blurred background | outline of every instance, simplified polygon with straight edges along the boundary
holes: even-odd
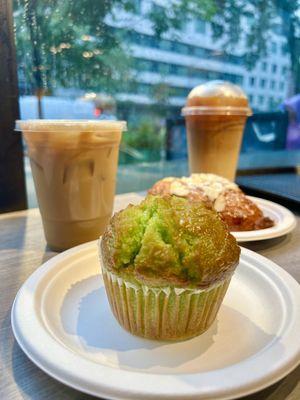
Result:
[[[14,0],[14,19],[21,118],[80,119],[122,119],[128,121],[129,130],[123,137],[119,162],[118,193],[146,189],[162,176],[187,174],[187,154],[184,122],[180,115],[180,111],[190,90],[195,86],[212,79],[222,79],[238,84],[247,94],[255,115],[248,120],[241,151],[240,169],[282,165],[289,166],[300,147],[300,7],[298,1],[260,0],[255,1],[209,0],[159,0],[84,0],[70,1]],[[36,205],[30,169],[25,151],[26,180],[30,206]]]

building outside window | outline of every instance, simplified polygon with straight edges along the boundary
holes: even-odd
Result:
[[[265,79],[261,79],[260,82],[260,86],[261,88],[265,88],[266,84],[266,80]]]
[[[270,83],[270,89],[274,90],[276,86],[276,82],[273,80],[271,80]]]
[[[264,61],[262,64],[262,71],[266,72],[267,70],[267,62]]]
[[[159,45],[160,49],[168,51],[171,51],[172,49],[172,42],[168,40],[164,40],[162,39],[159,43]]]
[[[275,42],[271,42],[271,51],[273,54],[277,52],[277,44]]]
[[[174,16],[171,3],[163,0],[154,5],[151,0],[125,0],[105,2],[106,8],[100,8],[101,2],[93,2],[93,13],[84,7],[86,3],[81,0],[71,3],[48,2],[47,7],[40,7],[38,2],[30,0],[14,0],[14,15],[18,68],[21,118],[83,118],[92,119],[101,118],[95,109],[95,98],[109,96],[114,102],[113,119],[127,119],[130,132],[140,131],[139,127],[149,123],[153,132],[166,132],[166,118],[179,117],[187,95],[193,87],[208,80],[221,79],[240,85],[247,94],[255,112],[280,111],[280,104],[292,94],[293,82],[296,78],[291,65],[291,60],[284,31],[278,27],[268,30],[270,54],[256,54],[243,39],[244,33],[257,23],[255,19],[241,20],[239,36],[231,46],[227,45],[226,37],[222,33],[223,28],[228,32],[222,13],[218,15],[196,17],[192,15]],[[32,32],[27,6],[37,18],[39,24]],[[163,138],[157,157],[164,157],[165,143]],[[147,146],[152,149],[153,140],[149,140]],[[197,7],[201,7],[203,2],[197,2]],[[38,60],[33,57],[37,52]],[[256,40],[255,34],[251,39]]]
[[[195,22],[195,31],[198,33],[205,34],[206,32],[206,22],[204,20],[198,19]]]
[[[249,81],[250,86],[254,87],[256,82],[256,81],[255,77],[251,77],[250,76]]]

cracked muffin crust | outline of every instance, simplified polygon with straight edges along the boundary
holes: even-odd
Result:
[[[143,202],[136,206],[130,206],[114,215],[101,240],[101,250],[104,263],[108,270],[127,279],[152,286],[166,286],[200,288],[205,288],[231,276],[239,260],[240,250],[235,239],[229,232],[226,226],[216,212],[208,208],[202,203],[193,199],[167,195],[163,196],[149,196]]]

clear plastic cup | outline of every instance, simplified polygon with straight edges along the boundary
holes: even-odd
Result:
[[[200,172],[217,174],[233,181],[235,178],[237,165],[245,122],[247,117],[253,113],[249,107],[247,97],[240,87],[229,82],[217,80],[205,83],[194,88],[189,94],[187,98],[186,105],[182,110],[182,114],[185,118],[187,131],[189,161],[190,173],[196,173]]]
[[[118,162],[119,146],[122,134],[126,127],[125,121],[45,120],[25,120],[16,122],[16,130],[21,131],[26,142],[38,201],[43,223],[46,240],[50,248],[57,250],[63,250],[88,241],[96,239],[102,234],[112,214]]]

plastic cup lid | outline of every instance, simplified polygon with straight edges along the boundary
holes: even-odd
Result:
[[[15,124],[15,131],[38,132],[50,132],[65,131],[69,132],[76,131],[85,131],[90,132],[109,131],[116,130],[127,131],[127,125],[126,121],[102,120],[53,120],[38,119],[34,120],[17,120]]]
[[[238,86],[229,82],[220,80],[214,80],[200,85],[191,90],[187,98],[186,105],[182,110],[182,115],[186,116],[191,115],[240,115],[247,116],[252,115],[252,111],[248,104],[248,100],[246,95],[242,89]]]

